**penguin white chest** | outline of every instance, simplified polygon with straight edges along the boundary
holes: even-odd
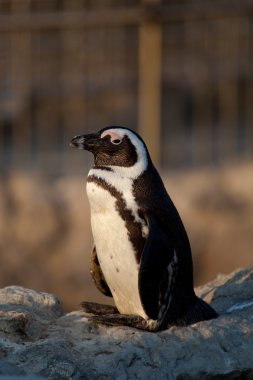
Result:
[[[143,318],[147,318],[142,306],[139,295],[138,284],[138,278],[139,266],[136,260],[134,248],[129,238],[129,234],[124,221],[120,215],[116,205],[117,199],[108,191],[98,185],[94,182],[87,182],[87,194],[89,199],[91,211],[91,225],[99,262],[108,285],[111,291],[116,305],[121,314],[133,314],[142,316]]]

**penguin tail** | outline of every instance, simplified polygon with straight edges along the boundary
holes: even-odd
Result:
[[[196,297],[193,302],[189,307],[183,317],[181,317],[177,319],[175,324],[177,325],[184,326],[206,320],[214,319],[218,317],[218,315],[214,309],[208,304],[200,298]]]

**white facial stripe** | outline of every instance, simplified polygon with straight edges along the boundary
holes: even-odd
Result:
[[[120,141],[122,140],[122,136],[121,136],[118,134],[114,132],[116,131],[112,130],[108,130],[104,131],[101,135],[101,138],[105,138],[104,137],[109,135],[110,136],[110,140],[112,141],[116,140],[120,140]]]
[[[123,139],[124,136],[128,136],[128,137],[134,146],[136,150],[137,154],[137,161],[134,165],[130,167],[112,166],[113,170],[118,173],[122,177],[127,177],[133,179],[137,178],[141,174],[145,171],[148,165],[148,161],[147,156],[146,149],[143,143],[134,133],[127,129],[116,128],[107,130],[102,133],[101,137],[105,137],[108,133],[111,136],[115,134],[117,139]]]

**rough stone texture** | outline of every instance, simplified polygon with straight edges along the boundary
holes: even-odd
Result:
[[[173,327],[160,333],[149,333],[125,327],[114,327],[96,326],[87,320],[87,316],[81,310],[64,314],[60,300],[55,296],[19,287],[8,287],[0,290],[0,379],[69,379],[186,379],[253,379],[253,270],[247,269],[238,271],[226,276],[220,276],[214,281],[197,289],[197,293],[210,302],[220,315],[218,319],[199,323],[185,328]]]

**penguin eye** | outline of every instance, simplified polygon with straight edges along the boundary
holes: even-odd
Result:
[[[111,141],[113,144],[118,145],[120,144],[122,140],[118,139],[115,139]]]

